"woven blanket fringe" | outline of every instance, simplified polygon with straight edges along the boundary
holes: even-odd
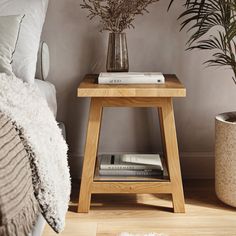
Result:
[[[3,236],[17,236],[21,235],[22,236],[26,236],[30,233],[31,233],[34,227],[39,214],[39,208],[36,200],[34,196],[32,196],[27,206],[23,208],[23,210],[12,220],[6,223],[4,226],[0,226],[0,235]]]

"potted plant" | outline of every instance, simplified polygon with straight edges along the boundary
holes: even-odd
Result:
[[[186,27],[192,33],[187,44],[188,44],[188,50],[200,49],[201,50],[207,50],[212,52],[212,58],[205,62],[210,66],[223,66],[231,69],[233,73],[233,80],[236,85],[236,4],[236,0],[185,0],[185,5],[186,9],[180,16],[182,29]],[[215,134],[216,138],[215,143],[215,179],[216,193],[219,199],[232,206],[236,207],[236,112],[229,112],[227,113],[221,114],[216,117],[216,127]]]
[[[109,38],[107,58],[107,72],[128,72],[129,68],[128,53],[126,37],[125,30],[130,28],[134,28],[133,22],[136,15],[142,15],[146,12],[148,14],[147,7],[151,4],[156,2],[160,0],[137,0],[133,1],[129,0],[83,0],[81,7],[88,10],[89,14],[88,16],[90,20],[96,17],[100,18],[101,31],[110,31]]]

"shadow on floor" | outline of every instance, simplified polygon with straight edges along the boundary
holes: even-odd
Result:
[[[225,204],[218,199],[215,192],[214,180],[206,180],[202,179],[204,180],[185,180],[183,184],[184,185],[185,203],[191,205],[200,205],[204,207],[208,207],[210,208],[226,210],[235,212],[235,208],[232,207]],[[171,196],[161,195],[157,194],[153,194],[153,196],[157,197],[164,200],[170,200],[171,202]]]
[[[92,195],[92,200],[91,209],[96,211],[100,209],[99,206],[104,210],[114,210],[114,208],[117,204],[120,210],[137,210],[137,203],[141,210],[156,210],[169,212],[173,212],[172,205],[172,199],[171,195],[167,194],[151,194],[152,198],[157,198],[159,202],[161,201],[165,203],[164,206],[160,206],[141,202],[137,200],[137,195],[133,194],[124,194],[118,195],[108,194],[110,195],[102,194]],[[236,212],[234,208],[226,205],[217,199],[214,188],[214,180],[185,180],[184,183],[185,201],[187,205],[200,205],[206,207]],[[77,207],[79,196],[79,182],[73,182],[72,185],[71,204],[68,211],[77,212]]]

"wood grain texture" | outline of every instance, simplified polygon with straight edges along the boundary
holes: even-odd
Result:
[[[122,194],[137,193],[171,193],[172,191],[172,184],[169,182],[94,182],[92,185],[92,192],[95,193],[118,193]]]
[[[74,183],[73,185],[72,198],[70,205],[70,210],[67,215],[65,231],[59,235],[64,236],[117,236],[122,232],[128,232],[138,234],[143,234],[149,232],[163,233],[169,236],[236,236],[236,213],[235,209],[227,206],[220,202],[216,197],[214,189],[214,181],[205,180],[191,181],[184,182],[185,187],[186,205],[186,214],[172,214],[171,209],[172,201],[171,196],[155,194],[103,195],[94,195],[92,198],[92,206],[89,214],[78,214],[76,211],[77,206],[79,185]],[[42,236],[57,236],[47,225]]]
[[[161,137],[162,145],[162,149],[164,158],[166,158],[166,146],[165,137],[164,130],[163,119],[163,115],[162,108],[160,107],[157,108],[159,121],[160,129]]]
[[[177,140],[175,124],[174,113],[173,107],[172,100],[171,98],[167,98],[169,99],[165,100],[166,104],[161,108],[162,112],[160,113],[163,127],[163,132],[165,143],[164,142],[165,148],[168,168],[170,180],[172,184],[172,194],[174,211],[177,213],[184,213],[185,211],[184,195],[183,192],[181,172],[180,167],[179,154]]]
[[[161,107],[163,104],[163,99],[167,99],[166,98],[152,97],[129,97],[106,97],[102,98],[95,98],[99,100],[103,107],[130,107],[139,108],[144,107],[142,108],[157,107]]]
[[[101,103],[97,100],[93,98],[91,100],[89,120],[88,125],[86,143],[85,148],[85,152],[83,166],[82,174],[81,189],[78,207],[78,212],[89,212],[91,198],[92,186],[94,175],[95,166],[97,153],[97,149],[99,141],[99,136],[101,124],[102,114],[102,108]]]
[[[99,85],[97,82],[98,75],[86,75],[84,79],[77,89],[77,96],[80,97],[186,97],[186,89],[177,78],[175,75],[165,75],[166,83],[161,85]]]
[[[94,180],[96,182],[164,182],[168,180],[168,177],[162,177],[162,178],[147,176],[105,176],[95,175]]]

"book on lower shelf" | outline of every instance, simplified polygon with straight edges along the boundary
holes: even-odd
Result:
[[[100,73],[99,77],[98,78],[98,83],[101,84],[164,84],[165,82],[165,78],[163,74],[159,72],[145,72],[141,73],[137,72],[120,72],[116,73]]]
[[[151,176],[162,177],[163,175],[163,167],[161,159],[159,154],[122,154],[120,155],[100,155],[99,158],[99,175],[104,176]]]
[[[99,172],[100,175],[103,176],[147,176],[158,177],[162,177],[163,175],[163,171],[153,170],[113,170],[104,170],[100,169]]]

